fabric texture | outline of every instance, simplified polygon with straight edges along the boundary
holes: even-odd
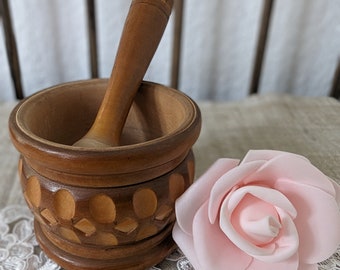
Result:
[[[242,101],[236,102],[223,103],[203,102],[199,103],[203,118],[201,134],[197,142],[194,146],[194,151],[196,162],[196,177],[201,176],[219,157],[225,157],[241,159],[249,149],[269,149],[287,151],[302,155],[306,157],[325,174],[337,181],[340,179],[340,106],[339,101],[325,97],[312,98],[287,96],[268,95],[266,96],[252,96]],[[13,205],[25,205],[17,173],[17,167],[19,155],[11,143],[8,130],[8,117],[15,104],[16,103],[0,103],[0,147],[1,151],[0,158],[1,183],[0,196],[0,209]],[[172,261],[166,260],[154,269],[193,269],[189,262],[181,255],[175,254]],[[339,256],[337,252],[331,259],[319,265],[319,269],[339,269]]]

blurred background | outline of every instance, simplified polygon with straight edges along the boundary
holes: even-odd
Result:
[[[196,100],[211,100],[215,101],[240,100],[247,96],[250,83],[263,4],[263,0],[212,0],[206,1],[184,0],[182,43],[179,84],[178,88]],[[284,92],[296,95],[315,96],[327,95],[331,87],[334,73],[340,57],[340,0],[276,0],[273,9],[259,88],[259,93]],[[63,82],[90,78],[90,66],[86,13],[86,1],[82,0],[10,0],[9,2],[21,68],[21,77],[24,92],[26,96],[44,88]],[[97,30],[99,77],[109,77],[115,56],[123,26],[131,1],[125,0],[96,0],[96,20]],[[160,45],[144,79],[168,85],[170,84],[172,41],[174,26],[172,16]],[[15,99],[5,47],[3,24],[0,16],[0,102]]]

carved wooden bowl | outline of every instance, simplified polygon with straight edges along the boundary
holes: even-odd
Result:
[[[93,121],[105,91],[106,80],[98,79],[68,83],[56,86],[37,93],[18,104],[10,116],[9,124],[12,142],[21,154],[19,162],[19,172],[24,196],[35,217],[35,230],[38,241],[47,255],[66,269],[144,269],[158,263],[174,249],[175,245],[171,237],[171,232],[175,219],[174,202],[194,180],[194,161],[191,147],[197,139],[200,131],[201,116],[197,105],[189,98],[178,91],[154,83],[144,82],[139,91],[129,114],[122,136],[121,146],[100,149],[80,148],[71,145],[84,135]]]

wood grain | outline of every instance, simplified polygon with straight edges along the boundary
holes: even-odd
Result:
[[[171,238],[171,230],[175,221],[175,201],[193,182],[194,159],[191,148],[199,135],[201,124],[200,112],[197,106],[189,97],[178,91],[158,84],[143,82],[131,107],[122,136],[123,145],[103,149],[81,148],[73,146],[74,142],[89,128],[103,97],[107,80],[98,79],[64,84],[49,88],[26,99],[17,105],[10,116],[9,125],[12,141],[21,155],[18,166],[19,176],[25,200],[35,216],[35,226],[37,238],[46,254],[66,269],[144,269],[160,262],[176,247]]]

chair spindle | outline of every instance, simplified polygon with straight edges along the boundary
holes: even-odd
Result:
[[[175,0],[174,5],[175,17],[174,28],[173,47],[172,56],[171,77],[171,87],[177,89],[179,85],[180,68],[181,48],[182,34],[183,14],[184,4],[184,0]]]
[[[16,41],[13,29],[10,10],[8,3],[8,0],[0,0],[0,9],[3,20],[3,24],[5,39],[6,51],[8,59],[10,70],[11,76],[15,90],[15,95],[17,99],[24,99],[23,87],[22,86],[21,75],[19,59],[17,49]]]
[[[260,29],[258,37],[257,46],[252,76],[249,92],[249,94],[254,94],[258,93],[258,89],[261,75],[263,61],[266,48],[267,39],[268,33],[274,2],[274,0],[264,0],[262,13]]]
[[[90,57],[91,73],[91,77],[93,78],[97,78],[98,76],[98,65],[97,40],[96,27],[95,4],[94,0],[87,0],[87,13],[88,29],[89,49]]]

